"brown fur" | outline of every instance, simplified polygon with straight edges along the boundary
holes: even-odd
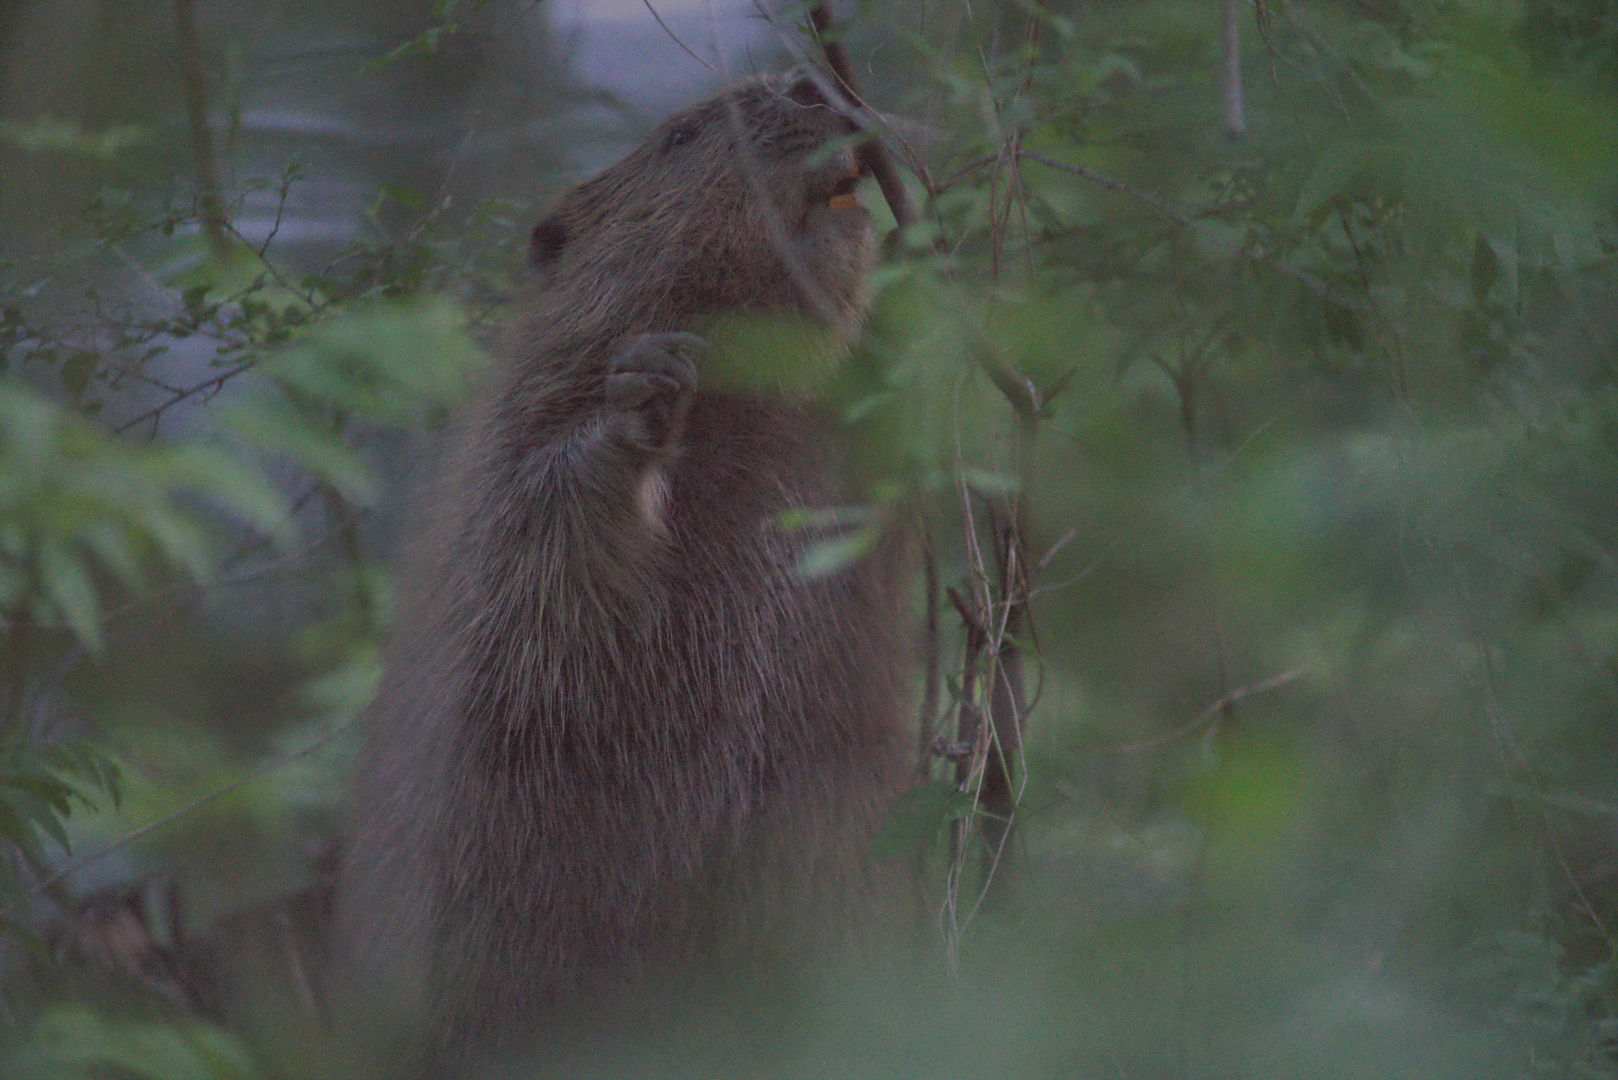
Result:
[[[848,146],[823,146],[850,129],[805,81],[757,80],[672,118],[624,161],[566,195],[532,240],[538,279],[491,384],[465,420],[407,575],[405,607],[360,773],[338,915],[353,977],[431,1035],[445,1061],[517,1044],[540,1023],[582,1003],[592,1011],[656,1000],[655,988],[697,971],[747,974],[857,935],[885,876],[868,856],[872,835],[905,777],[904,541],[891,537],[857,565],[805,580],[793,565],[819,534],[779,523],[781,512],[845,504],[832,428],[803,401],[747,383],[750,355],[729,330],[744,315],[820,328],[796,335],[809,366],[843,350],[864,317],[863,278],[875,251],[867,214],[845,206],[854,160]],[[682,331],[715,339],[707,356]]]

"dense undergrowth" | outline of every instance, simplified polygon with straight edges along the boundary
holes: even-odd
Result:
[[[859,436],[873,500],[920,497],[939,583],[935,710],[928,783],[898,808],[886,843],[933,842],[934,943],[952,980],[948,1026],[920,1020],[937,987],[877,1007],[851,989],[779,1071],[1155,1077],[1613,1076],[1618,1042],[1618,352],[1618,9],[1608,0],[1238,4],[1240,103],[1227,76],[1219,4],[1166,1],[1035,6],[865,4],[845,39],[906,171],[917,216],[880,272],[871,334],[833,404]],[[306,177],[299,167],[222,192],[214,212],[108,134],[23,116],[0,124],[4,162],[21,169],[45,153],[100,155],[108,174],[99,196],[25,253],[0,264],[0,582],[5,708],[0,738],[0,885],[9,937],[2,1052],[35,1076],[271,1076],[288,1065],[197,1013],[188,946],[234,915],[319,883],[322,846],[337,834],[349,721],[369,694],[390,612],[387,556],[422,449],[475,377],[539,206],[385,184],[357,241],[314,262],[230,225],[251,198],[286,206]],[[1020,743],[1006,742],[1016,829],[976,831],[992,744],[973,728],[997,686],[994,664],[1020,666]],[[493,1],[434,27],[382,65],[432,65],[457,34],[473,40]]]

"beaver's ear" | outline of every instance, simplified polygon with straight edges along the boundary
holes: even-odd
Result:
[[[529,245],[529,264],[535,269],[543,269],[549,266],[559,257],[566,245],[568,237],[559,215],[553,214],[536,224],[531,234]]]

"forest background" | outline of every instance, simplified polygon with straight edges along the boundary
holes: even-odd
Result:
[[[873,506],[919,506],[928,524],[932,587],[916,604],[937,645],[918,669],[924,783],[884,834],[896,852],[923,843],[940,899],[931,937],[958,985],[954,1029],[884,1019],[884,1008],[828,1005],[807,1058],[847,1076],[938,1073],[1147,1077],[1609,1077],[1618,1069],[1618,192],[1618,3],[1613,0],[1172,0],[962,4],[866,0],[835,31],[884,130],[915,213],[878,275],[872,332],[829,405],[852,429]],[[319,891],[341,823],[344,780],[392,614],[390,559],[439,431],[484,364],[546,200],[617,155],[668,111],[740,76],[820,56],[801,10],[613,7],[496,0],[10,0],[0,8],[0,876],[5,932],[0,1062],[6,1076],[243,1077],[296,1073],[285,1058],[200,1014],[187,954],[237,920]],[[803,571],[830,572],[864,540],[857,529]]]

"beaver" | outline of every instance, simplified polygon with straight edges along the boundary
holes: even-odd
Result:
[[[454,1061],[516,1048],[557,1016],[645,1015],[646,1001],[680,998],[691,978],[750,977],[864,936],[885,898],[904,891],[871,853],[873,834],[909,776],[905,530],[887,528],[858,560],[819,576],[801,570],[806,550],[826,539],[849,500],[836,426],[815,407],[805,373],[832,367],[861,329],[875,244],[871,218],[857,201],[853,128],[806,76],[758,77],[671,118],[625,159],[566,194],[531,234],[533,281],[489,384],[462,418],[404,577],[403,609],[359,769],[337,916],[352,986],[384,987],[395,1016],[434,1043],[437,1060]]]

